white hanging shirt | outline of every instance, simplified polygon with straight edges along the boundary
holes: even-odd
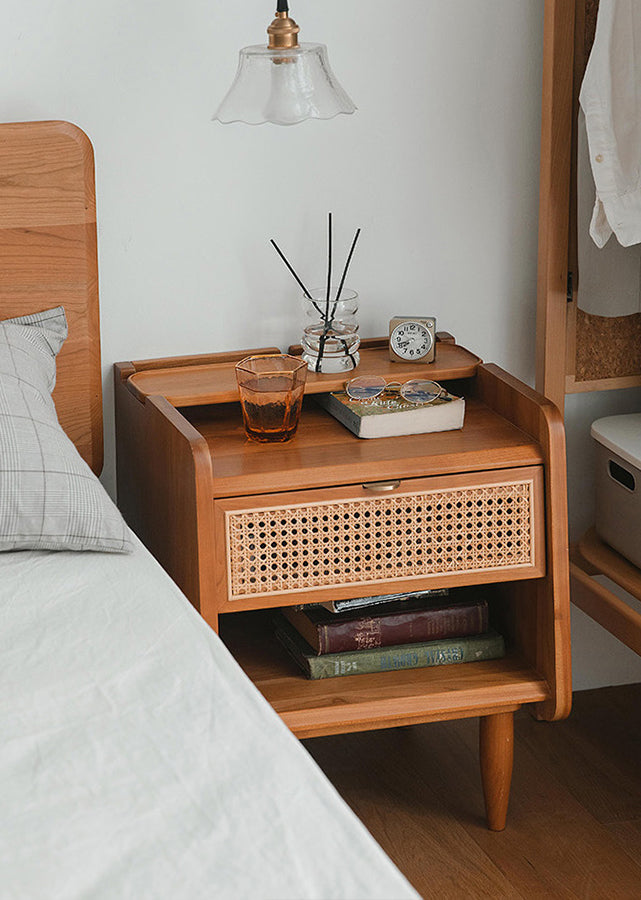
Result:
[[[615,240],[609,240],[605,246],[598,247],[590,235],[590,224],[595,204],[595,187],[591,169],[584,113],[579,109],[577,137],[577,227],[578,281],[577,302],[580,309],[589,314],[608,317],[619,317],[641,312],[641,244],[625,247]]]
[[[601,0],[597,20],[596,34],[580,93],[580,103],[585,115],[591,166],[596,187],[596,198],[589,233],[598,247],[603,247],[613,232],[621,245],[626,247],[641,242],[641,0]]]

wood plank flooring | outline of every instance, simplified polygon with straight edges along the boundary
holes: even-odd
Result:
[[[641,900],[641,683],[576,693],[571,717],[560,723],[540,723],[523,710],[516,715],[514,770],[507,829],[499,834],[486,830],[477,751],[478,720],[465,720],[306,740],[306,747],[362,821],[424,899],[457,900],[472,898],[581,898],[585,900]]]

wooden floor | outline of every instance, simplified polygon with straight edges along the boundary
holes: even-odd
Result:
[[[374,836],[422,896],[441,900],[477,898],[584,898],[592,900],[639,900],[641,896],[641,684],[575,693],[571,718],[560,723],[539,723],[522,710],[516,717],[514,770],[508,824],[505,832],[491,833],[485,827],[477,751],[478,727],[476,719],[306,740],[304,744]]]

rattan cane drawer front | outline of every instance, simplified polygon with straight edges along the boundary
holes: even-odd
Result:
[[[436,581],[443,585],[524,578],[544,574],[543,479],[539,466],[498,471],[405,480],[390,492],[377,492],[362,486],[284,493],[216,501],[216,561],[226,601],[244,607],[275,605],[304,601],[364,595],[431,586]]]

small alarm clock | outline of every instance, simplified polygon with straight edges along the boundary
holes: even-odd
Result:
[[[389,351],[391,360],[399,362],[411,362],[422,361],[427,363],[435,361],[435,347],[436,319],[431,317],[397,316],[390,320],[389,329]]]

